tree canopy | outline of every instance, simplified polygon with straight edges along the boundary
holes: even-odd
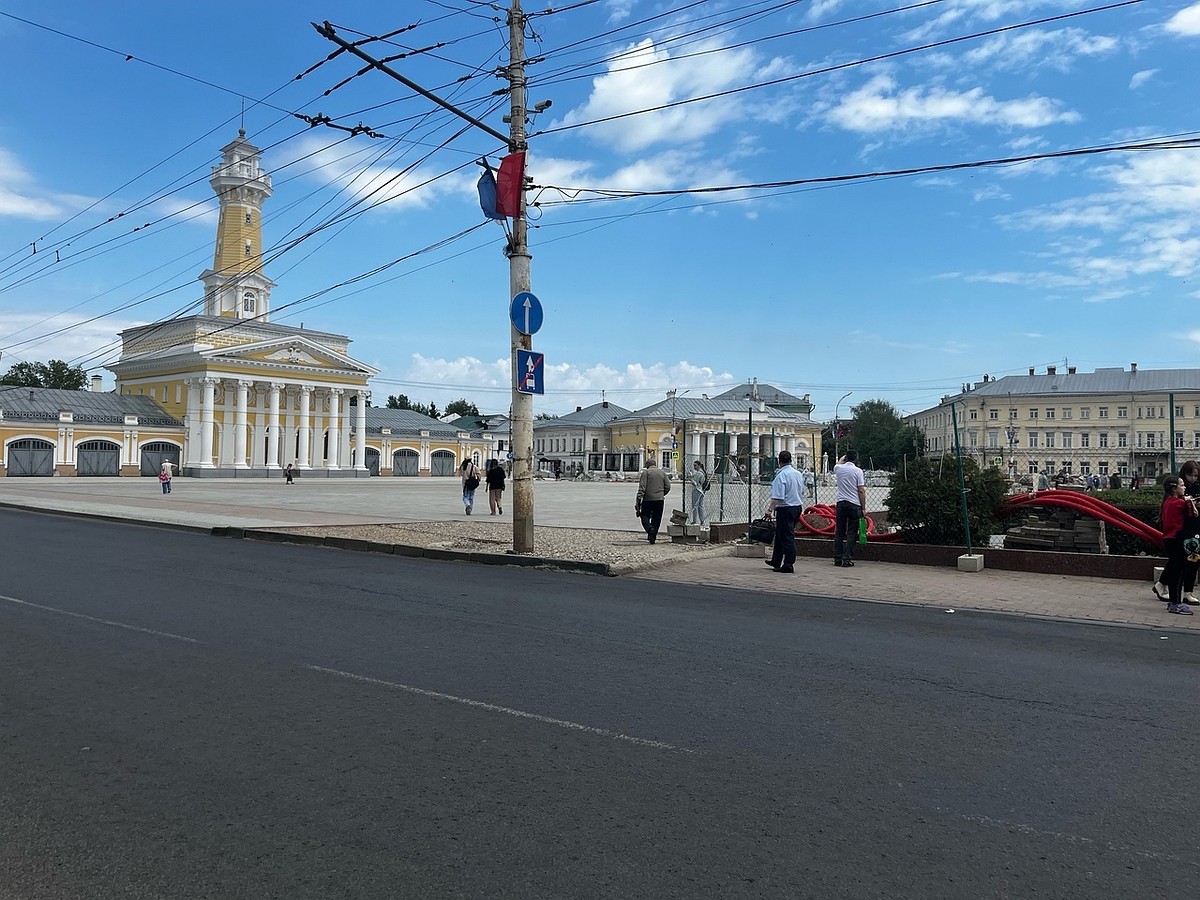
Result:
[[[479,408],[473,403],[464,398],[460,398],[447,404],[444,410],[444,415],[454,414],[462,416],[480,416]]]
[[[858,464],[865,469],[884,469],[893,470],[899,467],[906,457],[911,460],[920,455],[924,445],[924,437],[919,429],[904,424],[900,414],[890,402],[881,399],[866,401],[852,408],[852,419],[839,441],[842,448],[854,448],[858,454]]]
[[[410,401],[407,395],[402,394],[398,395],[389,395],[387,399],[386,408],[393,409],[410,410],[437,419],[441,414],[437,409],[436,404],[432,401],[427,405]]]
[[[14,364],[0,380],[0,385],[47,388],[67,390],[82,390],[88,383],[88,373],[80,366],[71,366],[61,360],[51,359],[48,363],[36,362],[22,362]]]

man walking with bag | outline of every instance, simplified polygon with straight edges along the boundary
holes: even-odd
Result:
[[[767,516],[774,513],[776,524],[772,558],[765,563],[777,572],[793,574],[796,556],[795,531],[804,502],[804,486],[803,475],[792,464],[792,454],[784,449],[778,453],[778,469],[772,484]]]

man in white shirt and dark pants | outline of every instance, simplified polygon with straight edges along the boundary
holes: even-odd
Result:
[[[779,467],[772,483],[770,499],[767,514],[774,513],[776,524],[772,558],[766,563],[777,572],[793,574],[796,555],[794,532],[803,507],[804,493],[803,475],[791,465],[792,457],[789,451],[783,450],[778,455]]]
[[[864,515],[866,503],[865,478],[861,469],[856,464],[857,452],[849,449],[834,468],[836,483],[836,517],[834,551],[834,565],[841,567],[850,567],[854,565],[852,557],[854,543],[857,539],[860,518]]]

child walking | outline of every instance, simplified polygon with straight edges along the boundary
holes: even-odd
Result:
[[[1161,510],[1162,531],[1164,536],[1164,547],[1167,557],[1167,564],[1161,579],[1168,587],[1168,613],[1192,615],[1192,610],[1182,599],[1182,593],[1186,555],[1184,548],[1184,531],[1190,518],[1196,517],[1197,509],[1194,500],[1185,497],[1185,485],[1182,479],[1175,475],[1164,480],[1164,497]]]

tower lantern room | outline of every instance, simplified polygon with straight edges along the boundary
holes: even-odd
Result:
[[[270,176],[261,169],[261,150],[248,141],[242,129],[238,137],[221,149],[222,163],[213,167],[210,183],[220,203],[213,265],[199,276],[205,290],[205,315],[269,322],[270,290],[275,284],[263,274],[262,207],[272,191]]]

